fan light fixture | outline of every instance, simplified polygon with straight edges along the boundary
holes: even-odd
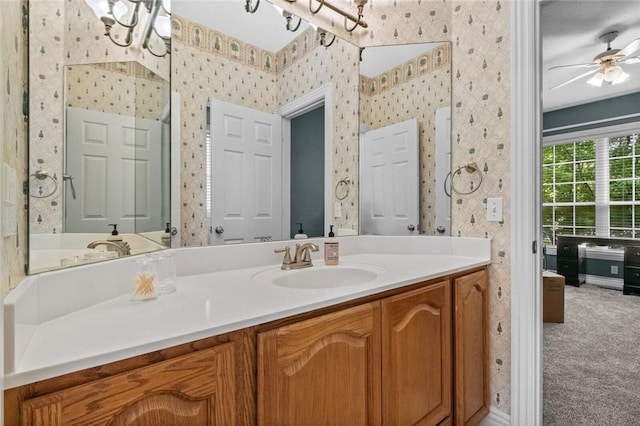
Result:
[[[148,14],[144,26],[142,40],[142,47],[158,58],[170,54],[171,28],[170,0],[85,0],[105,27],[105,35],[116,45],[122,47],[132,46],[133,38],[133,32],[140,22],[140,7],[143,5]],[[119,42],[118,37],[113,35],[113,27],[125,29],[124,42]],[[154,51],[151,45],[164,44],[164,51]],[[159,39],[159,43],[153,42],[155,38]]]
[[[608,64],[602,69],[598,71],[596,75],[586,82],[592,86],[601,87],[603,82],[614,85],[621,83],[627,80],[630,75],[622,70],[622,68],[617,65]]]
[[[616,31],[609,31],[598,38],[603,42],[607,44],[606,50],[595,56],[591,63],[587,63],[555,66],[548,69],[551,70],[565,68],[590,68],[592,69],[566,81],[549,88],[552,90],[559,88],[591,75],[593,75],[586,83],[601,88],[604,81],[609,85],[613,85],[621,83],[627,80],[629,76],[620,65],[628,66],[640,63],[640,56],[631,56],[640,50],[640,38],[633,40],[621,49],[612,49],[611,44],[617,37],[619,33]]]

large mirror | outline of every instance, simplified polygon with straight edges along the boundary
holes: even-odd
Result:
[[[362,234],[403,235],[414,235],[418,233],[430,235],[450,235],[450,195],[446,189],[447,179],[450,169],[451,51],[449,42],[368,47],[363,50],[361,63],[360,110],[361,135],[360,146],[360,230]]]
[[[28,182],[30,218],[29,272],[34,273],[166,248],[170,243],[166,229],[170,219],[169,169],[170,127],[169,88],[169,58],[155,56],[141,46],[141,30],[136,30],[130,47],[120,47],[103,35],[105,29],[85,0],[34,2],[30,3],[30,91],[29,95],[30,121],[30,176]],[[114,27],[114,39],[122,44],[123,38]],[[141,23],[150,16],[141,10],[138,17]]]
[[[181,133],[183,146],[197,146],[205,141],[208,151],[200,166],[205,165],[210,174],[204,191],[212,197],[199,196],[199,182],[184,182],[183,200],[195,206],[187,216],[196,218],[195,224],[185,224],[183,238],[191,239],[190,244],[222,244],[289,239],[302,233],[310,237],[327,235],[332,226],[336,235],[397,232],[360,229],[361,177],[360,130],[366,126],[372,130],[414,118],[416,150],[412,153],[415,169],[412,177],[415,217],[404,228],[413,225],[412,233],[435,234],[436,111],[450,107],[450,44],[423,44],[396,55],[390,70],[383,68],[375,75],[360,77],[360,48],[329,33],[324,34],[303,22],[295,32],[286,30],[287,19],[268,3],[262,2],[255,14],[247,14],[239,1],[205,2],[179,0],[173,2],[174,20],[173,84],[180,91],[183,122]],[[448,116],[443,113],[443,164],[449,165]],[[239,144],[246,134],[258,135],[248,155]],[[269,152],[282,127],[283,154]],[[207,206],[207,217],[198,217],[198,203]],[[368,80],[383,80],[379,88],[364,83]],[[369,53],[381,48],[364,48],[363,63]],[[199,153],[186,150],[187,158],[197,157]],[[298,17],[292,17],[290,27],[298,26]],[[388,52],[383,54],[385,65],[390,65]],[[449,198],[445,196],[443,201],[448,213]],[[391,50],[407,50],[395,45]]]
[[[173,0],[172,58],[157,58],[139,49],[117,47],[101,35],[104,29],[83,0],[35,2],[30,9],[31,22],[46,22],[46,33],[39,27],[32,28],[30,109],[37,122],[30,125],[31,172],[36,196],[50,179],[37,173],[42,170],[55,177],[60,187],[54,198],[30,198],[31,272],[37,253],[59,258],[76,256],[58,242],[71,236],[66,203],[83,196],[74,175],[77,198],[72,199],[70,184],[65,136],[78,133],[68,128],[67,117],[74,77],[123,71],[135,67],[137,75],[153,76],[154,104],[162,114],[153,120],[165,123],[167,90],[156,85],[160,78],[169,81],[178,101],[179,128],[175,128],[173,144],[180,147],[180,180],[179,202],[183,218],[176,225],[184,246],[291,239],[302,233],[309,237],[327,235],[332,226],[336,235],[400,233],[394,230],[371,230],[361,227],[362,140],[380,128],[414,120],[418,143],[411,160],[417,160],[417,178],[411,178],[419,216],[402,228],[414,234],[435,234],[440,226],[448,231],[449,198],[436,195],[449,168],[449,142],[436,149],[436,140],[449,140],[450,72],[450,43],[425,44],[401,54],[402,46],[390,46],[382,55],[387,66],[373,73],[359,69],[380,46],[364,49],[320,29],[292,17],[288,30],[286,16],[264,1],[255,13],[246,13],[243,0],[214,1]],[[141,241],[162,245],[168,209],[168,146],[161,141],[161,201],[160,228],[148,228],[119,226],[129,237],[152,236]],[[120,83],[108,89],[115,98],[108,103],[125,104],[127,99],[143,99]],[[132,204],[137,215],[142,210],[139,195],[146,193],[136,179],[124,194]],[[254,146],[245,152],[234,145],[237,139],[250,131],[255,135]],[[109,238],[109,228],[96,235],[83,230],[92,240]],[[273,141],[284,140],[279,153],[270,151]],[[44,234],[52,239],[51,245],[38,236]]]

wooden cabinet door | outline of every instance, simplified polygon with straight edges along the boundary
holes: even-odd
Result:
[[[326,425],[364,426],[380,424],[380,323],[379,302],[361,305],[258,334],[258,424],[266,426],[277,425],[307,426]]]
[[[391,297],[382,301],[382,349],[383,371],[382,377],[383,397],[383,424],[396,426],[413,425],[437,425],[451,414],[452,375],[451,368],[451,288],[448,279],[430,286]]]
[[[42,426],[84,425],[143,426],[172,425],[177,426],[234,425],[236,409],[236,384],[234,369],[235,356],[233,342],[203,350],[117,375],[98,380],[26,401],[22,404],[22,424]]]
[[[454,357],[455,379],[455,397],[454,420],[455,425],[476,425],[488,414],[489,410],[489,347],[488,284],[487,273],[485,269],[456,279],[454,285]]]

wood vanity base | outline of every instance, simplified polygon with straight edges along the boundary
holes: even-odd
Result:
[[[477,425],[489,412],[488,375],[488,289],[486,267],[408,286],[260,325],[49,379],[5,391],[5,424],[46,426],[75,424],[98,425],[253,425],[322,424],[464,425]]]

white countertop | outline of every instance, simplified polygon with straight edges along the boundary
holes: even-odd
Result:
[[[17,319],[14,332],[16,340],[25,339],[24,346],[16,356],[14,368],[8,369],[5,378],[5,388],[10,388],[208,337],[244,328],[399,287],[485,265],[490,262],[489,241],[485,243],[486,249],[472,255],[451,253],[437,254],[403,253],[357,253],[340,256],[340,267],[350,266],[374,269],[378,276],[371,281],[361,284],[331,288],[283,288],[259,277],[279,272],[279,264],[261,265],[242,269],[199,271],[191,276],[183,272],[178,278],[178,291],[147,302],[130,302],[130,294],[123,294],[32,324],[22,324]],[[315,266],[322,267],[322,262],[314,259]],[[292,274],[297,271],[281,271]]]

